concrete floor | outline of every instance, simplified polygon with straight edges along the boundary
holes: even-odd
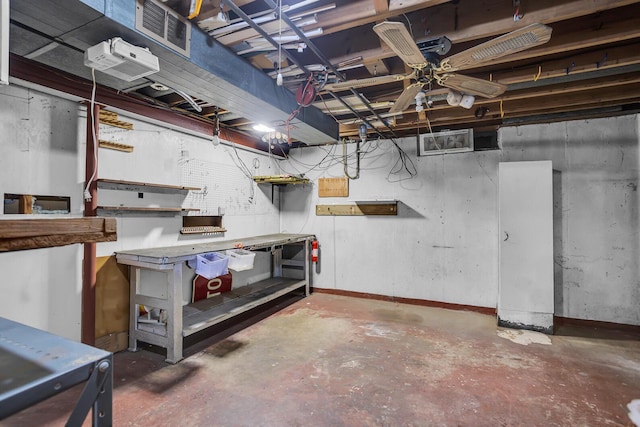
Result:
[[[551,344],[520,344],[507,338],[547,338],[514,331],[506,338],[500,336],[494,316],[321,294],[315,294],[213,345],[211,338],[189,348],[186,359],[175,365],[165,364],[162,355],[145,350],[136,353],[122,352],[115,355],[114,426],[537,426],[632,426],[625,407],[631,400],[640,398],[640,341],[632,333],[565,328],[550,339]],[[73,389],[1,422],[2,426],[63,425],[77,391]]]

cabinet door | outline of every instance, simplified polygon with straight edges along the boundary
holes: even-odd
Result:
[[[553,273],[553,211],[552,188],[552,161],[499,163],[499,225],[500,234],[498,320],[498,325],[535,330],[547,333],[553,333],[554,292]]]

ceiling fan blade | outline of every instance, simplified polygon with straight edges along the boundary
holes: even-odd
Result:
[[[414,83],[414,84],[407,86],[395,102],[389,111],[391,113],[400,113],[409,107],[414,100],[419,91],[422,89],[423,83]]]
[[[356,88],[365,87],[383,84],[400,81],[411,77],[413,73],[408,75],[396,74],[351,80],[324,85],[324,89],[334,91],[347,90],[351,88]]]
[[[505,92],[507,86],[499,83],[457,74],[444,74],[438,78],[438,83],[442,86],[455,89],[465,94],[468,94],[480,96],[488,98],[493,98],[500,95]]]
[[[493,39],[489,41],[444,59],[440,65],[440,69],[447,72],[471,68],[492,60],[546,43],[551,39],[552,28],[539,23],[535,23],[530,25]]]
[[[385,21],[374,26],[373,29],[378,35],[400,58],[408,66],[415,69],[421,69],[427,66],[427,62],[410,34],[403,23],[389,21]]]

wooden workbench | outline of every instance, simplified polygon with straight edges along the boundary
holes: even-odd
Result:
[[[308,234],[272,234],[225,241],[188,245],[121,251],[116,253],[116,258],[119,263],[130,266],[130,308],[129,351],[137,351],[137,340],[167,348],[167,362],[175,363],[182,359],[183,338],[277,298],[299,289],[304,289],[305,295],[309,295],[309,276],[310,242],[315,236]],[[266,251],[271,253],[272,261],[270,278],[242,287],[222,296],[196,302],[183,307],[182,269],[185,262],[195,260],[197,255],[212,252],[218,252],[234,248],[240,242],[245,250]],[[167,274],[167,282],[166,299],[140,294],[141,270],[161,271]],[[141,330],[138,319],[140,305],[166,310],[168,320],[156,330]],[[294,259],[283,259],[283,247],[297,247],[302,254]],[[298,278],[283,277],[283,268],[296,268],[301,273]],[[164,282],[152,286],[165,286]]]

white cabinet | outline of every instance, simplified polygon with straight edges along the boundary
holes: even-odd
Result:
[[[530,329],[548,333],[553,333],[554,294],[552,166],[551,161],[499,163],[499,209],[500,253],[498,319],[499,325],[511,327]]]

